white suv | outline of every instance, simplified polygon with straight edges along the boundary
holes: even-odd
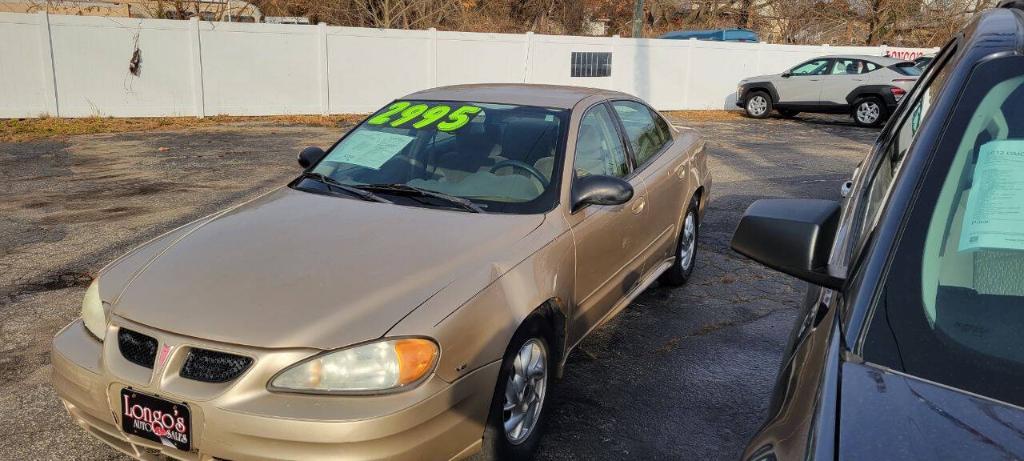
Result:
[[[783,117],[791,117],[800,112],[833,113],[850,113],[856,123],[863,126],[877,126],[883,123],[896,107],[901,98],[912,88],[921,72],[912,62],[886,57],[858,55],[841,55],[816,58],[798,65],[784,73],[749,78],[740,81],[737,92],[737,106],[744,108],[749,116],[756,118],[767,118],[774,107]]]

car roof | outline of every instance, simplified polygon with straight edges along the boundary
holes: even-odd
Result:
[[[991,8],[983,12],[963,30],[963,37],[954,56],[954,61],[968,60],[974,62],[985,58],[993,54],[1004,52],[1013,52],[1019,54],[1024,54],[1024,10],[1013,7]]]
[[[848,54],[844,55],[835,55],[823,56],[823,58],[840,59],[856,59],[868,61],[884,66],[888,66],[899,63],[908,62],[908,61],[901,59],[883,56],[867,55],[861,55]]]
[[[635,99],[630,95],[617,91],[585,87],[533,84],[501,83],[503,84],[471,84],[440,87],[416,92],[407,95],[401,99],[457,101],[534,106],[567,109],[571,109],[579,102],[592,96],[601,95],[611,98],[620,98]]]

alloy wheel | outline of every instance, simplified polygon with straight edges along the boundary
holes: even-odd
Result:
[[[761,95],[755,95],[748,103],[747,108],[751,115],[758,116],[763,115],[767,110],[768,103],[766,98]]]
[[[520,444],[529,438],[535,428],[540,416],[545,397],[547,382],[547,352],[544,343],[535,337],[524,343],[517,354],[505,388],[505,396],[502,417],[506,436],[512,444]]]
[[[680,246],[680,251],[679,255],[681,266],[684,271],[688,270],[692,264],[695,251],[696,241],[696,229],[695,218],[692,212],[686,215],[683,226],[682,240]]]
[[[875,101],[866,101],[859,104],[856,113],[857,120],[862,123],[869,125],[874,123],[879,119],[881,108]]]

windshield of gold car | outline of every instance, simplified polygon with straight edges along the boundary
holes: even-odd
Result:
[[[514,105],[447,101],[414,101],[400,100],[388,105],[363,122],[329,150],[326,156],[305,175],[329,188],[330,183],[358,188],[397,204],[500,213],[541,213],[552,209],[558,198],[558,185],[561,168],[565,128],[568,124],[568,110]]]

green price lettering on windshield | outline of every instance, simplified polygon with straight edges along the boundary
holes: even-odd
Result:
[[[417,104],[409,107],[402,111],[399,118],[389,123],[393,127],[398,127],[414,119],[424,113],[428,108],[428,106],[424,104]]]
[[[419,120],[412,124],[412,128],[421,129],[436,124],[437,130],[447,132],[454,131],[466,125],[471,120],[472,116],[482,111],[482,108],[475,106],[461,106],[454,110],[449,105],[441,105],[429,106],[425,104],[413,104],[407,101],[399,101],[392,104],[385,110],[379,114],[374,116],[366,122],[370,125],[381,125],[388,124],[392,127],[399,127],[419,118]]]
[[[451,111],[451,107],[444,105],[439,105],[431,108],[424,113],[421,121],[413,124],[413,127],[418,129],[423,128],[432,124]]]
[[[437,128],[441,131],[453,131],[458,129],[467,124],[470,120],[472,115],[479,113],[482,109],[480,107],[472,106],[463,106],[448,115],[448,121],[438,123]]]
[[[381,125],[388,122],[391,116],[399,112],[408,107],[410,103],[406,101],[400,101],[393,104],[384,112],[368,120],[369,125]]]

